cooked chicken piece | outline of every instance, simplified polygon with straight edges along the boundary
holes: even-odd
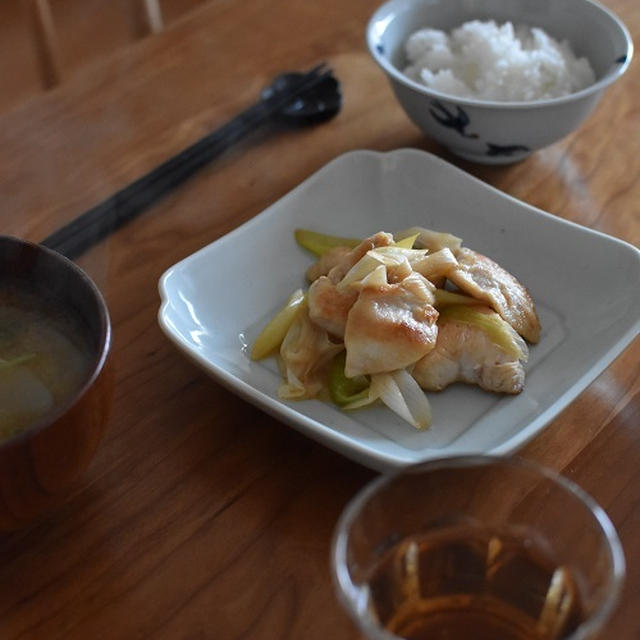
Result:
[[[487,303],[521,335],[531,343],[536,343],[539,339],[541,328],[533,300],[524,286],[514,277],[491,259],[468,248],[461,248],[456,254],[459,266],[448,273],[449,280],[466,293]]]
[[[349,311],[358,297],[358,293],[355,289],[338,290],[335,284],[326,276],[319,276],[311,285],[308,291],[308,307],[311,320],[334,336],[344,339],[345,328]]]
[[[364,240],[354,248],[344,247],[336,247],[330,250],[319,258],[317,262],[312,265],[307,269],[306,276],[308,280],[312,282],[323,275],[328,275],[334,283],[340,281],[344,276],[368,251],[377,247],[388,246],[394,244],[394,239],[392,235],[388,233],[380,231]]]
[[[307,269],[306,276],[308,281],[313,282],[321,276],[326,276],[332,268],[339,264],[351,253],[352,249],[349,247],[341,247],[343,246],[333,248],[323,255],[313,264]]]
[[[391,234],[381,231],[367,238],[354,248],[327,273],[328,277],[335,283],[339,282],[344,276],[368,251],[377,247],[388,246],[395,242]]]
[[[362,281],[359,297],[349,312],[345,329],[345,346],[347,351],[345,373],[349,377],[359,375],[394,371],[409,366],[424,356],[434,347],[437,334],[436,320],[439,314],[432,305],[434,300],[432,291],[421,274],[413,273],[399,283],[389,284],[373,276]],[[379,268],[384,275],[384,266]]]
[[[306,398],[315,397],[323,387],[327,366],[333,357],[343,349],[342,344],[337,344],[331,341],[326,331],[312,322],[309,317],[307,312],[303,311],[298,316],[287,332],[280,349],[283,371],[283,382],[278,390],[281,398]]]
[[[427,391],[439,391],[456,381],[475,384],[488,391],[513,394],[519,393],[524,387],[525,374],[522,362],[516,356],[508,354],[490,338],[487,332],[480,327],[472,324],[440,319],[438,323],[438,334],[435,348],[417,362],[413,369],[412,374],[420,386]],[[486,308],[487,313],[496,314],[491,310]],[[519,338],[524,350],[526,345]]]

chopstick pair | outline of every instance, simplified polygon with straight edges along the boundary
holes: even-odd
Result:
[[[69,258],[73,259],[155,203],[251,131],[271,120],[288,105],[305,93],[313,90],[332,76],[332,71],[323,62],[304,74],[283,74],[275,79],[273,83],[262,92],[259,101],[204,137],[79,216],[44,239],[40,244],[55,250]]]

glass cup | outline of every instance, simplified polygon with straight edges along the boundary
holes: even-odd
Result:
[[[350,501],[337,523],[331,555],[338,597],[367,639],[454,640],[580,640],[594,637],[615,607],[624,577],[625,566],[622,548],[614,527],[602,508],[578,486],[552,471],[517,458],[467,456],[430,461],[375,479]]]

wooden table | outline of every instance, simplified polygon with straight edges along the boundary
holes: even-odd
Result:
[[[159,304],[157,280],[167,267],[245,222],[337,155],[361,147],[380,151],[411,146],[433,152],[509,194],[557,215],[640,245],[639,62],[607,94],[578,133],[514,166],[486,167],[463,163],[420,134],[398,107],[385,78],[366,53],[363,29],[375,3],[365,1],[213,0],[164,31],[75,76],[67,84],[0,117],[0,219],[2,231],[36,241],[191,142],[254,100],[260,89],[281,69],[306,68],[327,59],[344,85],[344,109],[337,118],[316,128],[258,136],[226,155],[164,201],[77,260],[105,293],[113,319],[116,387],[109,430],[79,492],[51,516],[25,530],[0,537],[0,637],[5,638],[88,638],[345,639],[359,636],[334,599],[328,560],[332,529],[347,500],[375,474],[318,445],[224,390],[184,358],[161,332],[155,319]],[[607,509],[621,536],[629,564],[623,598],[602,638],[639,638],[640,548],[640,343],[638,339],[520,454],[554,468],[581,484]],[[635,0],[607,1],[640,43],[640,7]]]

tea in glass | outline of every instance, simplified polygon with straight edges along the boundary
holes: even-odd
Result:
[[[551,470],[520,459],[485,455],[453,457],[419,464],[375,479],[350,501],[340,518],[334,536],[332,561],[338,596],[365,636],[373,640],[571,640],[590,638],[602,627],[616,603],[624,575],[624,556],[615,529],[603,509],[575,484]]]

